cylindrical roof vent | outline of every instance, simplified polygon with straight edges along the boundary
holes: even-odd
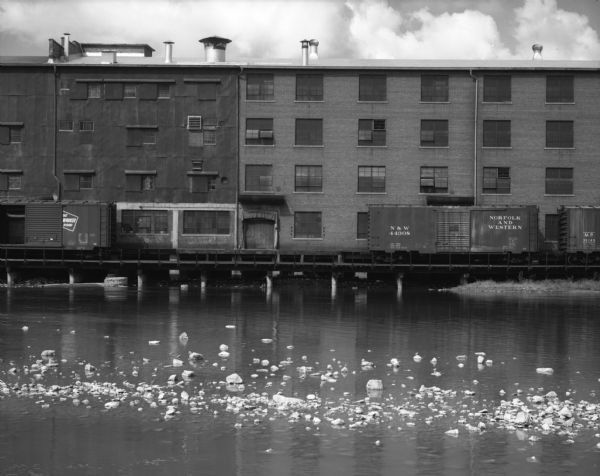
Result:
[[[64,33],[65,42],[64,43],[64,55],[66,60],[68,61],[70,52],[69,50],[70,48],[70,33]]]
[[[301,42],[302,56],[302,65],[306,67],[309,63],[309,40],[304,39],[304,40],[299,41]]]
[[[170,41],[166,41],[164,42],[165,48],[165,64],[169,64],[173,62],[173,55],[172,57],[173,51],[173,46],[174,42]]]
[[[315,39],[311,39],[309,42],[310,49],[309,52],[309,60],[312,61],[317,61],[318,59],[318,48],[319,42]]]
[[[226,45],[231,42],[231,40],[224,38],[216,36],[204,38],[198,41],[204,44],[205,56],[205,61],[214,63],[215,62],[226,62],[226,57],[225,53],[226,51]]]

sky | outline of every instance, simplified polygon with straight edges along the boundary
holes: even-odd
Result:
[[[236,61],[301,57],[300,40],[313,38],[319,41],[319,56],[324,58],[417,59],[531,59],[533,43],[543,44],[542,58],[550,60],[600,60],[600,0],[252,0],[0,0],[0,55],[48,55],[48,38],[60,39],[64,32],[70,32],[71,39],[84,43],[147,43],[155,49],[157,57],[163,54],[163,41],[174,41],[173,58],[205,58],[199,39],[215,35],[231,39],[226,59]]]

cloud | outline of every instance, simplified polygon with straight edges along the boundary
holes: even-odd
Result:
[[[349,25],[351,36],[359,57],[376,58],[421,58],[425,59],[446,58],[484,59],[510,56],[509,50],[503,45],[494,18],[478,11],[470,10],[454,13],[433,14],[426,7],[404,15],[382,0],[370,0],[365,2],[347,2],[353,14]]]
[[[600,56],[600,40],[596,31],[590,26],[588,18],[583,15],[558,8],[556,0],[526,0],[523,6],[515,10],[517,25],[515,32],[515,37],[520,45],[519,50],[531,52],[531,44],[538,43],[543,44],[543,59],[597,60]]]

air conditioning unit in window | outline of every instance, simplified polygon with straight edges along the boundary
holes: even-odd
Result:
[[[188,116],[187,121],[187,129],[190,130],[195,130],[197,131],[202,130],[202,117],[200,116]]]

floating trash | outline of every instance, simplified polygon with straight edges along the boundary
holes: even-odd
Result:
[[[158,340],[152,340],[148,341],[148,344],[152,346],[155,346],[160,344],[160,341]]]
[[[553,368],[537,368],[536,371],[536,373],[546,375],[552,375],[554,372]]]

